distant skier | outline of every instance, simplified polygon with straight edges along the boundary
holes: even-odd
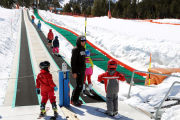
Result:
[[[59,51],[59,42],[58,37],[57,35],[53,41],[53,54],[54,54],[58,55]],[[55,52],[56,50],[56,54]]]
[[[52,45],[52,40],[54,39],[54,35],[51,28],[50,30],[49,28],[49,32],[47,36],[48,42],[48,46],[51,47]]]
[[[34,23],[34,20],[35,18],[32,14],[31,19],[32,23]]]
[[[107,66],[108,70],[104,73],[100,74],[98,77],[98,82],[104,81],[105,86],[106,96],[107,102],[106,100],[107,108],[106,114],[113,116],[118,114],[118,100],[119,84],[119,80],[121,81],[125,81],[125,77],[123,75],[116,71],[117,65],[117,61],[113,59],[110,59]]]
[[[48,61],[44,61],[39,64],[39,66],[41,70],[37,77],[36,82],[36,93],[39,94],[41,93],[42,98],[41,101],[41,107],[40,105],[41,112],[39,117],[43,117],[46,113],[45,108],[46,102],[47,104],[48,99],[50,99],[50,103],[52,104],[52,108],[54,112],[54,116],[57,117],[58,113],[57,112],[56,98],[55,93],[54,95],[54,91],[57,91],[58,89],[54,82],[53,83],[52,73],[51,75],[49,71],[50,69],[50,63]]]
[[[83,101],[79,100],[79,97],[83,87],[83,83],[84,79],[86,66],[85,61],[85,49],[84,47],[86,43],[86,37],[81,35],[79,36],[78,36],[76,41],[76,45],[73,49],[72,51],[71,64],[72,72],[73,76],[76,80],[76,86],[72,93],[71,100],[71,104],[75,105],[76,106],[81,106],[82,102]]]
[[[41,24],[40,19],[37,26],[37,28],[40,32],[41,30]]]
[[[84,80],[83,89],[82,91],[84,95],[85,93],[85,86],[86,78],[87,76],[88,83],[89,91],[92,95],[92,87],[91,76],[93,73],[93,63],[90,57],[90,51],[89,50],[85,50],[86,58],[85,59],[86,67]]]

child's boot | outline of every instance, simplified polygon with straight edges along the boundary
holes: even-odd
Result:
[[[57,108],[56,102],[53,102],[52,104],[52,108],[54,112],[54,117],[58,118],[56,117],[58,117]]]
[[[45,108],[45,103],[41,103],[41,104],[40,108],[41,112],[39,116],[39,117],[43,117],[46,113]]]
[[[92,93],[92,86],[94,85],[90,84],[88,85],[89,89],[89,92]]]
[[[83,88],[82,93],[85,94],[85,84],[83,84]]]
[[[111,116],[115,116],[114,115],[113,111],[110,111],[108,110],[104,113]]]

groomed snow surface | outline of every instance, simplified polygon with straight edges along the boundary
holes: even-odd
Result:
[[[140,70],[147,71],[149,64],[149,54],[152,53],[152,67],[167,68],[180,68],[179,57],[179,51],[180,47],[179,36],[180,26],[176,25],[158,24],[146,22],[141,22],[134,20],[112,19],[108,19],[106,15],[105,17],[87,18],[87,39],[94,44],[105,51],[109,54],[115,58],[136,69]],[[18,28],[19,26],[20,10],[12,10],[8,9],[0,8],[0,22],[3,24],[0,24],[0,42],[1,46],[0,57],[1,64],[0,65],[0,73],[1,77],[0,84],[0,106],[3,106],[4,96],[5,96],[8,79],[2,79],[4,78],[8,78],[10,75],[17,38]],[[119,99],[120,100],[137,107],[150,112],[154,112],[154,108],[157,108],[167,92],[174,81],[179,81],[179,78],[175,77],[167,77],[162,84],[155,86],[155,88],[151,87],[145,88],[147,87],[133,86],[131,92],[131,98],[127,100],[127,94],[129,89],[129,85],[124,82],[120,82]],[[69,29],[79,34],[84,34],[85,19],[81,17],[75,17],[63,15],[57,15],[50,12],[39,10],[39,14],[46,20],[53,23],[58,25]],[[58,36],[60,43],[60,50],[65,54],[67,58],[71,59],[71,51],[73,47],[65,38],[58,33],[52,28],[54,34]],[[162,120],[176,120],[180,119],[180,115],[178,114],[180,110],[180,105],[175,106],[170,108],[163,108],[167,111],[162,115]],[[92,82],[104,91],[104,85],[97,82],[97,76],[105,71],[95,66],[94,71],[92,77]],[[175,85],[175,86],[169,95],[170,96],[180,97],[180,85]],[[46,36],[50,28],[50,27],[45,24],[41,22],[42,26],[42,30]],[[172,19],[166,19],[162,20],[155,20],[164,22],[163,21],[171,23],[180,23],[180,20]],[[163,106],[176,103],[178,101],[166,101]],[[11,18],[12,20],[12,31],[13,35],[11,37]],[[173,73],[173,75],[180,76],[180,73]],[[30,15],[33,15],[32,10],[29,11]],[[37,25],[38,20],[35,18],[35,22]]]

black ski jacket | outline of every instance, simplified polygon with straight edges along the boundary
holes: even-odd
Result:
[[[78,36],[76,43],[76,45],[73,49],[72,51],[71,62],[72,74],[77,73],[84,73],[86,68],[85,59],[85,49],[82,45],[81,47],[81,39],[80,41],[81,36]]]
[[[53,41],[53,47],[59,47],[59,41],[56,37]]]

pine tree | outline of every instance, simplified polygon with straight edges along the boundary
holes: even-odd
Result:
[[[91,15],[91,7],[90,5],[87,9],[87,15]]]
[[[63,9],[64,12],[71,12],[71,8],[69,3],[65,4],[65,5]]]
[[[93,6],[92,11],[92,15],[95,16],[101,16],[101,0],[95,0]]]
[[[76,13],[81,14],[80,6],[77,4],[73,6],[73,13]]]

